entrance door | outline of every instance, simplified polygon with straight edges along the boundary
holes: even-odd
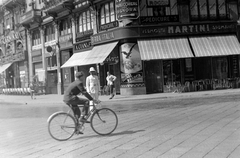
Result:
[[[152,93],[156,93],[163,92],[163,87],[162,66],[162,61],[158,60],[154,60],[156,61],[145,61],[144,66],[145,64],[145,81],[147,94]]]
[[[52,94],[57,94],[57,82],[58,84],[57,71],[55,70],[53,71],[48,71],[47,76],[48,80],[47,81],[47,88],[46,86],[47,93]]]

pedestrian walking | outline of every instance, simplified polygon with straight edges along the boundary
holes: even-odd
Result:
[[[35,91],[35,87],[33,83],[30,83],[29,85],[30,91],[31,99],[36,99]]]
[[[108,99],[112,99],[114,96],[115,95],[113,91],[114,87],[114,81],[115,81],[117,77],[113,75],[112,75],[108,70],[106,79],[107,81],[107,86],[109,87],[110,93],[110,98]]]
[[[86,87],[87,91],[92,97],[95,101],[99,101],[100,83],[97,75],[97,74],[94,68],[95,67],[91,67],[89,71],[90,75],[86,78]]]

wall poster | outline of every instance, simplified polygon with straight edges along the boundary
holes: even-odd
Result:
[[[121,79],[122,83],[134,83],[143,82],[143,72],[142,63],[139,50],[138,44],[134,43],[125,43],[120,46],[120,61],[121,75]]]

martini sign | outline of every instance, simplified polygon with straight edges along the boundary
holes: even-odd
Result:
[[[137,19],[139,16],[139,0],[115,0],[117,14],[117,18],[118,20],[129,19]]]

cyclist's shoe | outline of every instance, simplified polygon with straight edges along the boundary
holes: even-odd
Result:
[[[85,123],[90,123],[90,121],[89,121],[83,117],[81,117],[79,121]]]
[[[78,130],[77,129],[76,134],[84,134],[84,133]]]

